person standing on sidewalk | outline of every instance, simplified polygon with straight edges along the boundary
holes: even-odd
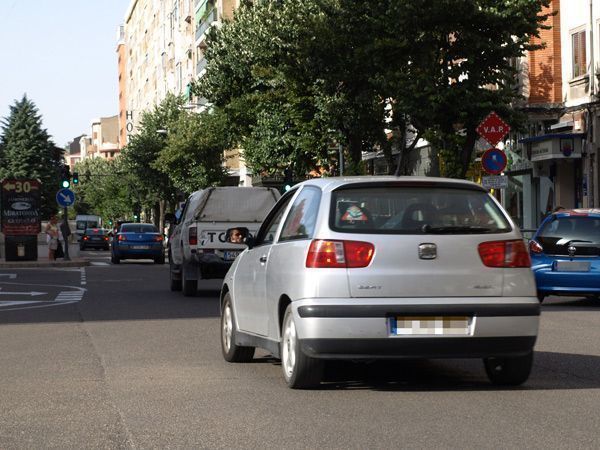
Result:
[[[48,246],[48,259],[52,261],[56,259],[55,256],[55,252],[58,247],[58,242],[59,232],[57,224],[57,219],[55,215],[52,215],[49,221],[46,225],[44,230],[46,234],[46,239]]]

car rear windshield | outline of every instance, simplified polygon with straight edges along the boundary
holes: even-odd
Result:
[[[106,234],[106,230],[97,228],[89,228],[85,230],[85,234],[88,235],[102,235]]]
[[[121,226],[121,232],[140,233],[158,233],[158,230],[156,226],[148,224],[129,224]]]
[[[537,239],[544,249],[544,253],[568,255],[568,245],[573,244],[578,247],[577,255],[598,255],[600,246],[600,218],[588,216],[564,216],[548,222],[543,226],[538,235]]]
[[[460,189],[444,187],[414,187],[394,186],[392,187],[366,187],[342,189],[332,192],[332,205],[330,213],[330,226],[333,230],[343,232],[402,234],[469,234],[509,232],[511,227],[501,210],[486,192],[472,189]]]

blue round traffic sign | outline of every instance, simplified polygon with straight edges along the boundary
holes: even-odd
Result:
[[[75,200],[75,196],[74,192],[69,189],[64,188],[59,190],[56,195],[56,199],[59,206],[66,207],[71,206],[74,204]]]
[[[495,148],[491,148],[486,150],[482,157],[481,162],[483,168],[487,173],[496,175],[501,173],[506,167],[507,163],[507,159],[506,155],[502,150]]]

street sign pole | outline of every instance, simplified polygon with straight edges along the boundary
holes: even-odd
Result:
[[[61,232],[63,235],[63,239],[65,244],[64,253],[64,261],[70,261],[69,250],[69,239],[70,231],[68,221],[68,207],[64,205],[63,210],[63,222]],[[69,230],[69,232],[65,234],[64,230]]]
[[[75,201],[75,195],[70,189],[64,188],[57,191],[56,198],[58,205],[63,207],[63,222],[61,226],[61,231],[65,245],[64,252],[64,260],[68,261],[70,260],[69,251],[69,237],[71,233],[68,222],[68,207],[73,205]]]

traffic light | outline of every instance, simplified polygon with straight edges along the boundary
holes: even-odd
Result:
[[[284,182],[282,190],[282,194],[290,190],[292,186],[293,178],[293,176],[292,169],[289,167],[284,170]]]
[[[78,172],[73,172],[72,179],[74,185],[77,185],[79,183]]]
[[[64,166],[62,167],[61,178],[61,187],[65,189],[69,188],[70,186],[70,180],[71,176],[70,175],[70,171],[68,166]]]

